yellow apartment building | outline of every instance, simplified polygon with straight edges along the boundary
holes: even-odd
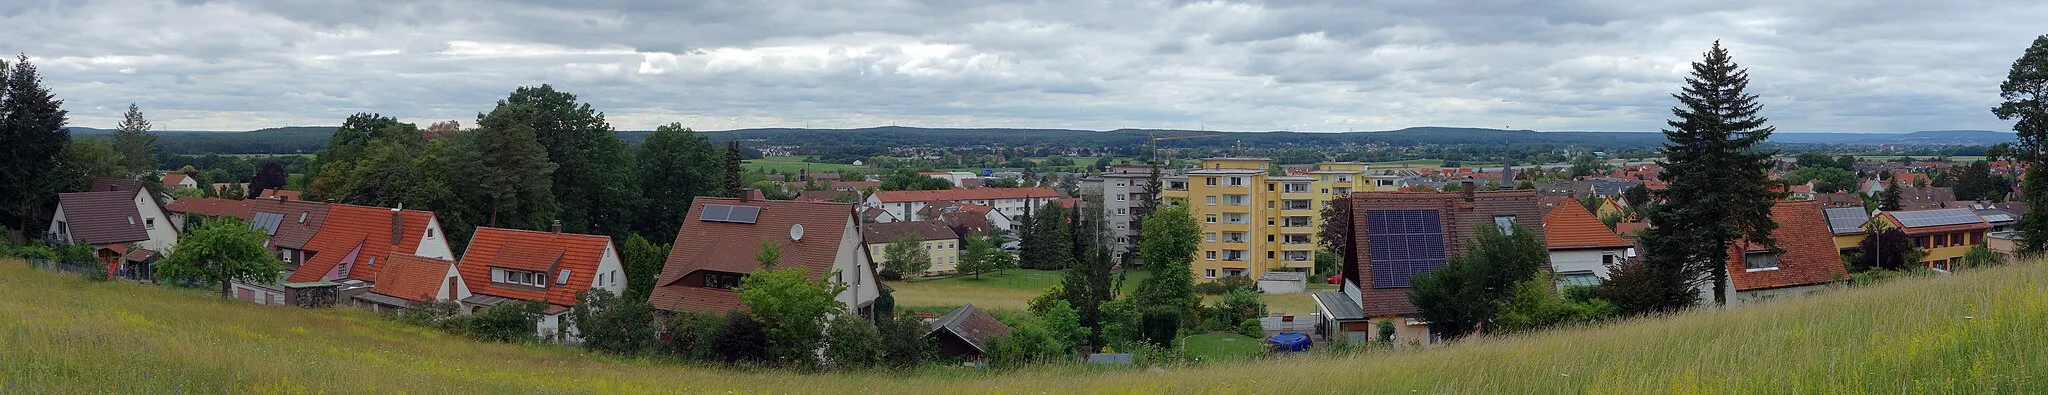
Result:
[[[1230,276],[1258,277],[1271,270],[1280,269],[1305,271],[1313,268],[1314,253],[1318,248],[1317,234],[1321,225],[1320,212],[1332,197],[1359,191],[1396,190],[1396,176],[1371,176],[1364,163],[1334,162],[1320,164],[1305,176],[1276,176],[1269,173],[1271,160],[1263,158],[1208,158],[1200,161],[1200,167],[1166,179],[1161,203],[1185,205],[1202,228],[1201,247],[1192,267],[1194,277],[1204,282]]]
[[[1962,259],[1969,249],[1986,243],[1986,233],[1992,227],[1970,208],[1939,209],[1884,212],[1878,216],[1910,237],[1915,246],[1925,251],[1926,255],[1920,263],[1926,267],[1944,270],[1949,270]]]

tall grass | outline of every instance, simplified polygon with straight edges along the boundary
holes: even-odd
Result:
[[[1333,355],[1286,356],[1152,371],[1130,368],[1059,366],[994,373],[961,368],[929,367],[910,372],[816,373],[698,367],[645,359],[619,359],[555,347],[482,343],[403,325],[351,309],[302,310],[219,301],[206,293],[116,282],[88,283],[69,275],[32,270],[19,260],[0,260],[0,393],[295,393],[318,392],[377,393],[698,393],[702,392],[887,393],[1408,393],[2043,393],[2048,387],[2048,266],[2037,262],[1965,272],[1956,276],[1911,278],[1753,306],[1469,341],[1443,347]]]

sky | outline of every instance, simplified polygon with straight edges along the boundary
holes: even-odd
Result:
[[[764,127],[850,128],[879,126],[1342,131],[1448,126],[1549,130],[1652,131],[1662,126],[1692,63],[1718,39],[1751,74],[1750,88],[1780,131],[2011,130],[1989,113],[2012,61],[2048,29],[2048,1],[1733,0],[1729,1],[1431,1],[865,0],[542,1],[120,0],[9,0],[0,5],[0,50],[27,54],[70,111],[73,126],[112,128],[129,102],[139,105],[160,130],[242,130],[291,125],[335,125],[357,111],[380,113],[423,125],[451,119],[468,126],[516,87],[548,83],[594,105],[619,130],[647,130],[673,121],[700,130]]]

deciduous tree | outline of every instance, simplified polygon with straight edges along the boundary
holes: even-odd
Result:
[[[768,356],[774,361],[785,364],[809,366],[815,362],[814,353],[822,346],[824,326],[831,314],[846,312],[846,305],[836,298],[847,286],[832,280],[833,275],[812,276],[810,268],[799,266],[781,267],[765,266],[746,276],[738,290],[739,300],[762,321],[768,341]]]
[[[638,167],[638,181],[646,202],[636,226],[637,231],[655,240],[673,240],[678,229],[695,197],[721,194],[720,178],[724,175],[724,164],[719,152],[704,136],[676,123],[659,126],[641,145],[635,157]]]
[[[265,246],[265,236],[252,228],[249,224],[231,216],[227,216],[204,222],[187,233],[168,257],[157,262],[153,267],[155,276],[161,280],[195,280],[218,284],[223,301],[231,296],[230,288],[233,281],[263,284],[276,282],[281,275],[282,263]]]
[[[537,142],[546,153],[547,160],[557,166],[550,174],[555,204],[559,206],[565,231],[625,237],[642,202],[640,186],[635,179],[633,160],[625,142],[616,135],[603,114],[587,103],[579,103],[576,96],[544,84],[536,87],[519,87],[497,105],[499,109],[514,109],[524,112],[524,116],[502,120],[531,129]]]
[[[1199,299],[1194,292],[1191,265],[1201,241],[1200,228],[1185,206],[1163,206],[1145,221],[1148,235],[1140,246],[1140,253],[1150,274],[1132,295],[1138,305],[1150,308],[1164,308],[1179,312],[1182,317],[1193,313],[1199,305]]]
[[[1477,238],[1466,252],[1446,264],[1414,279],[1407,293],[1423,317],[1430,323],[1431,331],[1447,338],[1458,338],[1475,331],[1486,332],[1485,324],[1493,319],[1500,302],[1509,298],[1517,285],[1534,277],[1548,262],[1548,251],[1536,233],[1517,226],[1505,235],[1498,227],[1489,224],[1475,227]]]
[[[627,299],[603,289],[593,289],[580,293],[577,297],[577,305],[572,307],[568,316],[569,322],[576,328],[585,348],[606,353],[629,355],[640,353],[653,347],[656,336],[655,322],[652,308],[644,302]]]
[[[898,279],[908,276],[918,276],[929,270],[932,264],[930,252],[923,245],[923,240],[913,237],[905,237],[888,243],[884,249],[886,260],[882,266],[881,275],[887,278]]]

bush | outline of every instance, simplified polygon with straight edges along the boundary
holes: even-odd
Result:
[[[1247,288],[1239,288],[1232,291],[1225,297],[1214,304],[1210,309],[1219,323],[1226,325],[1233,325],[1248,318],[1257,318],[1267,315],[1267,307],[1255,292]]]
[[[1165,348],[1172,347],[1174,342],[1177,338],[1179,328],[1182,324],[1183,312],[1171,307],[1153,307],[1145,310],[1142,316],[1140,324],[1140,330],[1145,340],[1155,346]]]
[[[1210,282],[1195,284],[1194,291],[1201,294],[1214,295],[1220,295],[1227,294],[1239,289],[1249,289],[1256,292],[1256,281],[1247,276],[1226,276]]]
[[[486,308],[471,317],[468,323],[467,333],[479,339],[502,342],[531,342],[537,340],[537,325],[540,314],[545,305],[543,301],[522,301],[518,302],[507,302]]]
[[[45,245],[39,244],[30,244],[17,248],[15,252],[21,257],[31,259],[38,259],[53,260],[57,259],[58,255],[56,251]]]
[[[1057,303],[1065,300],[1065,292],[1063,284],[1054,284],[1049,287],[1040,295],[1033,298],[1027,302],[1027,307],[1030,312],[1037,315],[1043,315]]]
[[[1079,314],[1067,301],[1059,301],[1055,306],[1042,315],[1042,323],[1050,342],[1049,347],[1059,354],[1066,354],[1075,348],[1088,343],[1089,331],[1081,327],[1079,321]]]
[[[841,314],[830,322],[825,335],[825,358],[833,367],[841,369],[866,369],[878,366],[882,358],[880,334],[876,326],[861,316],[853,314]]]
[[[592,289],[578,295],[578,304],[571,309],[567,317],[582,339],[585,348],[601,352],[631,355],[650,348],[656,339],[652,307],[644,302],[634,302],[603,289]]]
[[[412,302],[409,308],[397,312],[395,318],[401,322],[417,326],[439,328],[442,321],[460,315],[462,307],[460,303],[455,301],[436,301],[434,302]]]
[[[752,363],[762,361],[766,355],[768,339],[763,324],[744,312],[732,311],[727,314],[725,322],[715,339],[715,346],[718,356],[726,363]]]
[[[1034,322],[1015,325],[1009,335],[992,337],[988,342],[988,352],[984,354],[985,361],[989,368],[1006,369],[1015,368],[1052,360],[1063,352],[1057,349],[1059,341],[1053,338],[1042,325]]]
[[[1143,342],[1143,338],[1140,331],[1140,310],[1128,299],[1121,299],[1104,302],[1100,306],[1099,329],[1106,344],[1130,343]]]
[[[678,311],[666,321],[666,335],[662,337],[664,351],[668,354],[688,360],[708,361],[715,360],[717,355],[714,345],[726,322],[726,318],[715,315],[684,311]]]
[[[1238,333],[1256,339],[1263,339],[1265,332],[1259,319],[1255,318],[1242,320],[1237,329]]]
[[[1537,330],[1562,324],[1595,322],[1615,315],[1618,311],[1611,303],[1592,297],[1588,287],[1569,287],[1567,293],[1570,298],[1560,296],[1554,289],[1554,283],[1548,275],[1541,275],[1518,285],[1508,299],[1502,301],[1495,318],[1493,329],[1505,333]]]
[[[880,361],[882,366],[901,369],[914,367],[922,364],[937,354],[937,344],[925,337],[930,327],[917,317],[909,315],[880,318],[876,326],[879,336],[879,349],[882,356]]]

